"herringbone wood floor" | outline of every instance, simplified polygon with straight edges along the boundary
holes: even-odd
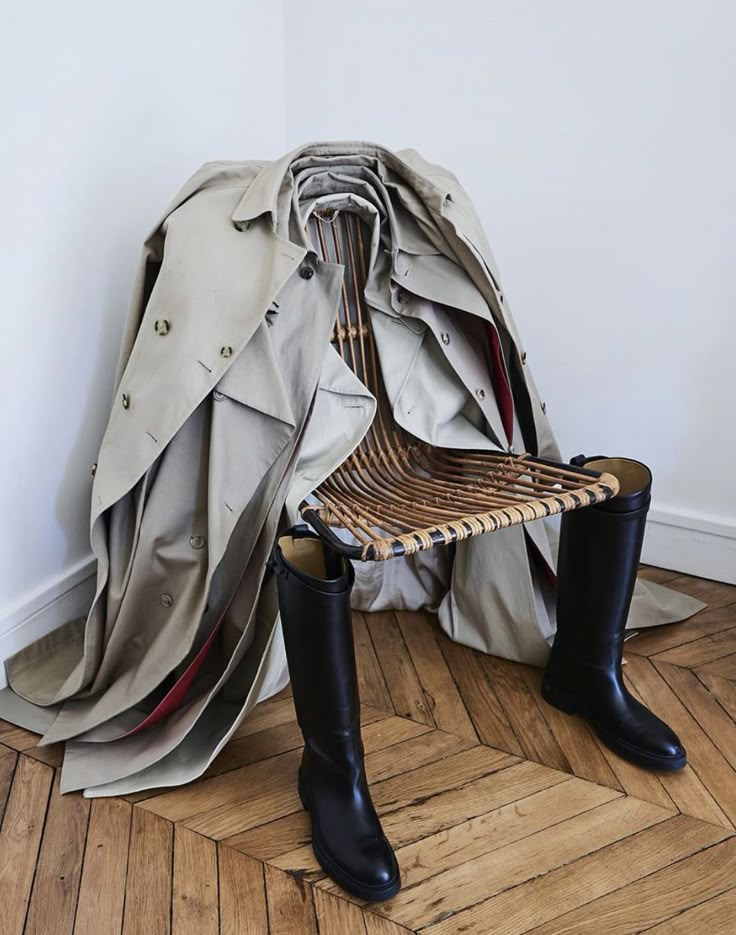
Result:
[[[690,621],[638,636],[627,644],[627,677],[634,691],[670,721],[686,743],[691,764],[680,774],[660,778],[630,766],[600,746],[585,725],[548,707],[539,697],[540,671],[477,653],[448,641],[430,616],[403,613],[356,616],[368,772],[375,801],[402,867],[404,889],[388,904],[358,904],[321,874],[309,847],[309,827],[294,787],[300,740],[288,691],[258,707],[202,780],[183,788],[89,801],[78,794],[58,795],[59,748],[34,748],[36,736],[0,721],[0,901],[3,935],[73,933],[280,935],[479,935],[629,933],[715,935],[736,930],[736,588],[647,568],[642,574],[701,597],[711,606]]]

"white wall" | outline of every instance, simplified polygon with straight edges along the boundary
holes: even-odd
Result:
[[[730,467],[736,462],[734,348],[736,344],[736,123],[734,119],[736,7],[727,0],[622,2],[457,0],[372,0],[371,4],[248,0],[102,2],[31,0],[6,7],[0,38],[0,167],[2,171],[0,404],[0,658],[83,609],[90,593],[89,474],[105,425],[119,339],[141,241],[173,193],[199,163],[214,158],[269,158],[310,139],[371,139],[394,147],[411,146],[455,171],[471,194],[488,231],[539,384],[566,454],[605,451],[634,455],[651,463],[656,475],[655,506],[647,547],[649,561],[736,581],[736,511]]]
[[[89,593],[89,525],[90,471],[106,424],[119,339],[142,241],[177,189],[203,161],[220,158],[274,158],[284,150],[283,13],[281,4],[245,0],[169,0],[114,2],[29,0],[4,6],[0,36],[0,176],[3,182],[1,233],[0,452],[0,659],[42,630],[73,614]],[[12,631],[35,613],[30,629]]]
[[[736,65],[736,6],[728,0],[620,0],[616,3],[473,0],[374,0],[369,4],[336,5],[325,0],[286,0],[287,56],[287,134],[290,147],[306,139],[364,139],[417,148],[425,157],[452,169],[470,193],[486,227],[548,413],[566,454],[609,452],[637,457],[651,464],[655,475],[654,507],[646,558],[682,570],[736,581],[736,502],[733,473],[736,456]],[[332,13],[338,26],[328,33],[323,26]]]

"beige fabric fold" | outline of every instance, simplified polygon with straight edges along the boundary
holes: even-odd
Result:
[[[328,342],[344,277],[342,265],[322,261],[307,234],[306,221],[321,207],[358,212],[370,235],[370,257],[365,297],[394,418],[411,434],[440,447],[525,451],[556,460],[561,456],[534,384],[483,228],[456,177],[410,150],[394,153],[371,142],[309,143],[274,162],[210,163],[198,171],[173,200],[146,239],[119,353],[113,397],[91,493],[90,543],[97,560],[97,589],[88,617],[71,621],[5,660],[10,688],[0,692],[0,716],[42,733],[42,744],[66,740],[61,790],[83,789],[91,797],[186,783],[202,774],[255,704],[282,688],[288,677],[273,583],[265,580],[265,564],[278,529],[298,519],[298,505],[359,444],[375,414],[375,400]],[[482,651],[543,665],[555,627],[553,594],[529,557],[531,545],[554,565],[555,529],[540,521],[458,543],[456,547],[357,568],[353,606],[365,610],[429,608],[451,638]],[[686,618],[704,605],[667,589],[639,583],[628,624],[637,628]],[[516,405],[511,437],[507,436],[480,345],[488,328],[498,336]],[[163,700],[219,625],[215,642],[179,706],[151,726],[130,734]]]

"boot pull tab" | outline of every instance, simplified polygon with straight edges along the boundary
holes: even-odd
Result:
[[[580,467],[584,467],[587,462],[593,460],[600,460],[608,457],[604,455],[587,456],[580,454],[570,459],[569,463],[574,466]]]

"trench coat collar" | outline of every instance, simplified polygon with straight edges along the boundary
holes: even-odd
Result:
[[[293,150],[280,159],[266,164],[249,186],[232,215],[232,220],[236,225],[253,220],[268,212],[271,216],[273,226],[276,230],[278,197],[293,162],[300,158],[311,156],[324,159],[327,164],[333,157],[348,156],[366,156],[375,157],[406,179],[431,210],[440,213],[447,200],[453,200],[448,187],[439,185],[420,173],[401,157],[401,153],[396,153],[379,144],[363,141],[349,142],[316,142],[305,144]]]

